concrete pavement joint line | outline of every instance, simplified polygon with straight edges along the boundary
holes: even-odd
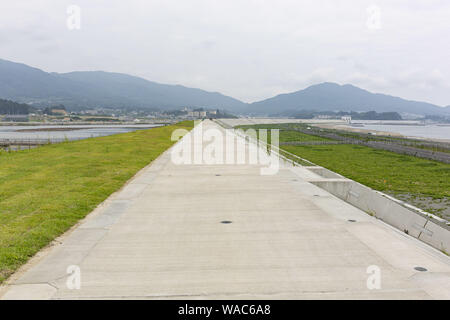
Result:
[[[58,289],[55,285],[49,282],[45,281],[40,281],[42,282],[23,282],[15,284],[11,284],[8,286],[12,287],[15,286],[32,285],[48,285],[54,287],[56,289]],[[49,280],[52,281],[59,280],[63,278],[62,276],[61,278],[57,278],[53,280]],[[65,275],[64,277],[66,277]]]

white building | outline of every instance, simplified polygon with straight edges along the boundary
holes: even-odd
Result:
[[[342,115],[341,120],[348,122],[346,123],[351,123],[352,118],[350,117],[352,116],[343,116]]]

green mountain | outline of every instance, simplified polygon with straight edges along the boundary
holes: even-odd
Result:
[[[370,92],[351,85],[340,85],[333,83],[324,83],[311,86],[303,90],[286,94],[281,94],[265,100],[249,104],[216,92],[212,92],[176,85],[161,84],[130,75],[98,71],[87,72],[49,73],[29,66],[0,59],[0,98],[13,100],[18,102],[44,106],[64,104],[70,110],[85,108],[101,107],[120,108],[140,108],[168,110],[184,107],[223,109],[238,114],[267,115],[278,115],[289,116],[305,110],[312,111],[352,111],[365,112],[369,111],[384,112],[393,112],[423,115],[441,115],[450,116],[450,107],[443,108],[429,103],[405,100],[397,97]]]
[[[216,92],[212,92],[176,85],[161,84],[125,74],[113,73],[98,71],[91,72],[49,73],[29,66],[0,59],[0,97],[17,101],[40,105],[57,104],[63,104],[70,109],[101,107],[134,107],[167,110],[186,106],[191,107],[202,107],[235,110],[244,108],[246,104],[240,101]]]
[[[405,100],[397,97],[376,93],[372,93],[349,84],[343,85],[328,82],[311,86],[303,90],[286,94],[281,94],[265,100],[253,103],[246,109],[248,113],[263,115],[272,115],[281,114],[288,115],[293,112],[297,112],[301,110],[328,111],[360,111],[392,112],[416,114],[421,115],[450,115],[450,108],[443,108],[429,103]]]

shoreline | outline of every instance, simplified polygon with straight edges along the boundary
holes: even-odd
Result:
[[[431,142],[450,143],[450,139],[440,138],[434,138],[415,136],[409,136],[401,134],[397,132],[384,131],[357,127],[351,127],[346,125],[340,124],[333,124],[310,124],[313,126],[325,129],[329,129],[340,130],[358,133],[372,134],[375,133],[374,136],[387,136],[391,137],[409,139],[413,140],[417,140]]]

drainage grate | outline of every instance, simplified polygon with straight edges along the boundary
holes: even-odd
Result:
[[[222,176],[220,174],[216,174],[216,176]]]
[[[418,271],[423,272],[427,271],[427,269],[423,267],[414,267],[414,269]]]
[[[348,222],[356,222],[356,220],[352,219],[348,219]]]
[[[222,224],[231,224],[232,222],[233,221],[229,221],[225,220],[226,221],[221,221]]]

